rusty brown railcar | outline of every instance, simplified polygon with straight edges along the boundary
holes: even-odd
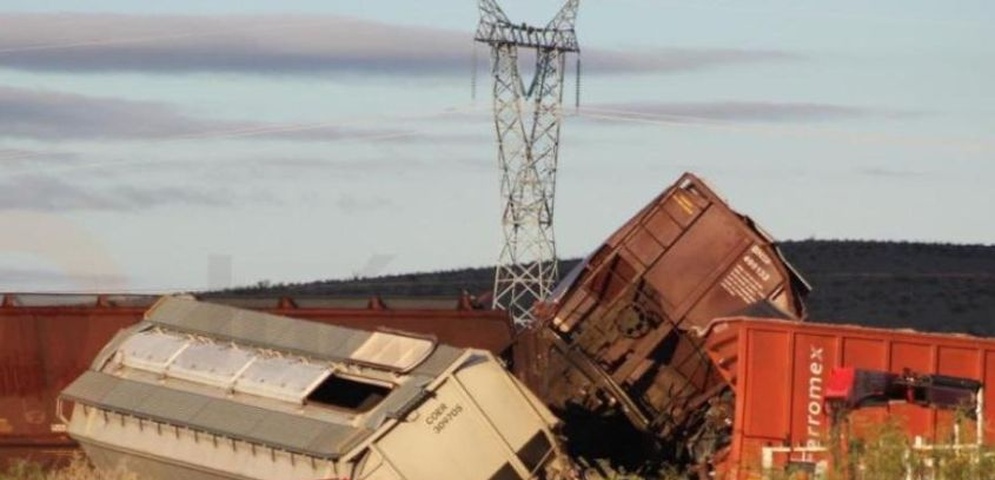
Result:
[[[626,419],[637,431],[672,440],[694,436],[695,425],[701,422],[702,406],[726,386],[711,364],[694,332],[715,318],[754,310],[796,321],[805,318],[803,299],[810,287],[783,257],[774,240],[748,217],[731,209],[712,189],[696,176],[687,173],[618,230],[559,285],[550,301],[538,307],[545,323],[522,334],[515,356],[517,373],[553,408],[569,418],[574,411],[601,417],[614,416]]]
[[[142,320],[146,311],[159,297],[152,295],[3,294],[0,306],[0,461],[12,459],[31,459],[45,463],[58,461],[75,452],[78,446],[64,433],[64,426],[55,416],[56,398],[60,391],[86,370],[98,352],[117,332]],[[504,312],[474,309],[465,297],[458,300],[354,298],[258,298],[231,297],[209,299],[213,302],[244,307],[275,314],[352,328],[397,330],[429,335],[456,347],[486,349],[497,355],[505,355],[512,342],[513,330],[509,319]]]

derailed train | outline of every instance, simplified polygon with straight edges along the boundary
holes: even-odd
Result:
[[[558,414],[567,419],[567,436],[574,451],[595,456],[614,452],[584,451],[583,432],[589,425],[607,420],[625,429],[626,441],[646,440],[647,450],[630,449],[640,460],[661,454],[660,443],[681,446],[663,458],[687,461],[704,462],[712,451],[685,447],[689,444],[714,445],[706,418],[712,399],[726,388],[701,348],[701,340],[689,333],[714,318],[756,309],[767,315],[796,320],[805,317],[802,299],[809,287],[782,257],[773,240],[748,218],[735,212],[700,179],[687,173],[627,223],[562,282],[551,301],[538,307],[546,321],[520,334],[510,353],[512,371]],[[467,338],[471,346],[505,344],[505,331],[494,329]],[[422,322],[417,330],[426,333],[454,323],[440,314],[438,325]],[[373,315],[365,326],[374,328],[380,319]],[[349,316],[320,319],[333,324]],[[469,321],[463,328],[473,330],[479,324]],[[438,332],[449,338],[455,336],[448,330]],[[407,330],[395,321],[390,326]]]
[[[462,325],[440,312],[437,323],[429,312],[417,326],[420,333],[438,332],[440,337],[466,339],[470,345],[503,352],[513,373],[563,420],[569,453],[590,458],[607,457],[625,464],[625,457],[639,463],[652,459],[702,465],[703,472],[717,465],[729,472],[730,448],[742,440],[741,402],[761,402],[761,396],[744,394],[726,367],[730,357],[715,357],[716,328],[708,328],[713,319],[734,316],[773,317],[805,329],[804,297],[810,288],[777,249],[776,243],[749,218],[734,211],[698,177],[686,174],[616,232],[563,281],[549,301],[536,307],[544,321],[519,334],[510,350],[502,349],[508,339],[507,328],[480,330],[463,338],[459,331],[472,332],[479,323],[469,320]],[[505,458],[518,477],[532,474],[512,448]],[[379,320],[401,330],[410,330],[385,316],[371,315],[366,327],[375,329]],[[321,319],[334,323],[350,316]],[[842,357],[837,363],[845,365],[852,361]],[[929,336],[921,342],[938,342]]]

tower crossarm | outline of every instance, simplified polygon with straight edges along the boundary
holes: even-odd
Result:
[[[480,0],[481,18],[474,39],[479,42],[486,43],[492,46],[510,45],[530,48],[555,50],[565,52],[580,52],[574,28],[574,24],[579,0],[569,0],[552,21],[544,27],[537,27],[524,24],[515,24],[509,21],[507,17],[497,5],[494,0]]]

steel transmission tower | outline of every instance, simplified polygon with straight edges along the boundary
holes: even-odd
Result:
[[[567,54],[580,52],[574,29],[579,0],[568,0],[555,17],[544,27],[534,27],[523,24],[512,24],[494,0],[479,0],[481,18],[474,40],[491,46],[494,117],[498,143],[498,160],[501,173],[500,192],[505,203],[502,220],[504,241],[495,275],[493,307],[507,310],[520,328],[529,325],[535,320],[531,308],[534,302],[548,296],[558,276],[553,228],[554,199],[562,108],[565,62]],[[519,46],[535,52],[534,75],[527,89],[520,72],[518,54]]]

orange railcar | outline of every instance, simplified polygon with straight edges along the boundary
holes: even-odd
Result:
[[[829,461],[827,448],[832,440],[830,433],[831,416],[827,412],[825,399],[829,374],[835,366],[901,374],[910,371],[926,375],[940,375],[980,381],[983,386],[977,403],[981,406],[975,420],[968,419],[963,440],[975,440],[970,432],[980,432],[985,442],[995,441],[995,431],[985,426],[984,420],[995,416],[995,340],[964,335],[923,333],[909,330],[887,330],[848,325],[789,322],[771,319],[734,318],[715,320],[704,334],[705,350],[733,390],[734,408],[730,410],[731,440],[724,457],[719,456],[718,469],[729,478],[749,478],[765,468],[783,466],[788,463],[816,465]],[[892,401],[855,410],[848,415],[847,422],[855,434],[891,418],[912,438],[923,444],[945,443],[953,432],[956,411],[932,408],[902,401]]]

